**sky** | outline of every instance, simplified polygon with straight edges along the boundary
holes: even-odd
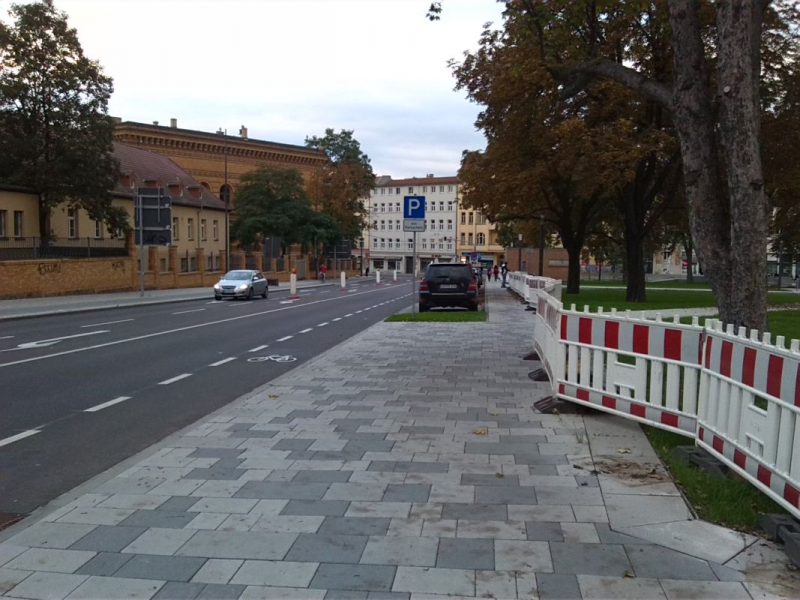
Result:
[[[68,14],[69,24],[77,30],[86,57],[100,62],[105,74],[113,77],[115,90],[109,104],[109,114],[125,120],[166,125],[175,117],[180,128],[212,132],[222,128],[235,135],[244,124],[250,138],[303,146],[306,136],[322,136],[327,128],[352,130],[377,174],[401,178],[426,175],[449,176],[457,174],[463,149],[483,149],[486,141],[473,125],[481,107],[467,100],[464,91],[456,91],[448,59],[462,60],[464,50],[475,50],[485,22],[500,28],[502,5],[493,0],[445,0],[443,19],[433,22],[424,17],[431,0],[54,0],[55,6]],[[10,0],[0,0],[0,19],[9,24]]]

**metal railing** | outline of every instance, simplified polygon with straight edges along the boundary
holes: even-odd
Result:
[[[677,316],[667,322],[658,315],[652,319],[626,312],[565,308],[560,301],[560,284],[554,280],[517,273],[508,274],[511,289],[537,310],[533,344],[549,375],[554,396],[687,436],[793,514],[800,518],[800,341],[793,339],[787,349],[783,336],[773,343],[769,333],[745,335],[744,328],[737,331],[711,318],[701,327],[696,317],[691,324],[682,324]]]
[[[128,256],[125,239],[90,238],[52,238],[45,240],[39,237],[25,237],[23,238],[0,238],[0,260],[24,260],[48,258],[88,258],[122,256]]]

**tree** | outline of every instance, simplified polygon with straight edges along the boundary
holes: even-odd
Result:
[[[332,128],[327,128],[323,137],[313,136],[304,140],[307,147],[323,151],[330,161],[313,179],[310,186],[313,205],[315,209],[330,216],[337,224],[343,236],[348,239],[357,239],[365,226],[364,216],[365,212],[360,200],[367,196],[374,186],[375,178],[368,156],[362,152],[359,142],[353,136],[353,131],[343,130],[336,134]]]
[[[252,247],[261,239],[267,237],[277,237],[281,239],[284,251],[289,244],[305,242],[304,229],[312,219],[313,215],[301,174],[297,170],[266,167],[246,174],[242,177],[237,196],[237,204],[236,219],[231,227],[231,235],[246,247]]]
[[[567,98],[585,89],[593,80],[606,79],[616,81],[671,112],[680,146],[684,189],[689,208],[691,234],[717,300],[721,319],[729,323],[760,329],[766,328],[766,268],[767,208],[759,149],[761,54],[763,26],[787,18],[786,2],[777,2],[775,10],[768,10],[769,0],[742,0],[711,3],[694,0],[671,0],[667,3],[673,66],[671,81],[663,82],[650,76],[644,64],[633,56],[632,35],[664,2],[633,0],[602,4],[594,0],[517,0],[506,2],[506,13],[525,16],[536,42],[536,57],[559,81]],[[428,17],[438,18],[442,3],[433,2]]]
[[[68,26],[66,14],[56,9],[50,0],[35,3],[11,6],[10,14],[16,21],[10,26],[0,22],[0,168],[0,180],[35,190],[39,196],[39,232],[44,244],[50,236],[50,216],[52,208],[65,203],[72,207],[85,209],[93,219],[106,221],[110,229],[127,228],[126,214],[112,206],[110,192],[118,180],[118,164],[112,154],[113,121],[107,114],[107,104],[113,90],[112,80],[103,74],[99,64],[84,57],[76,30]]]

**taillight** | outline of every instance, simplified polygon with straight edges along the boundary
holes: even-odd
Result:
[[[421,280],[419,284],[419,291],[421,292],[425,292],[429,291],[429,289],[428,282],[425,280]]]
[[[470,292],[477,292],[477,284],[474,280],[469,283],[468,290]]]

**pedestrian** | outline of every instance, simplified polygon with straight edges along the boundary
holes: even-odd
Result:
[[[506,287],[508,269],[507,262],[505,261],[504,260],[501,264],[502,283],[502,287]]]
[[[320,276],[322,281],[325,281],[327,272],[328,269],[326,264],[323,264],[320,269]]]
[[[365,276],[368,278],[370,269],[368,265],[367,265],[365,269]]]
[[[496,283],[499,279],[499,267],[496,263],[493,268],[494,279]]]

